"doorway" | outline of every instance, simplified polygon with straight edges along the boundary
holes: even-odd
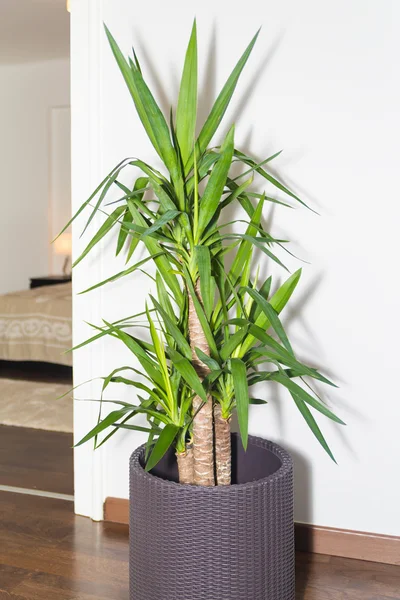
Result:
[[[65,0],[2,0],[0,24],[0,169],[2,182],[0,230],[0,490],[40,494],[73,500],[73,463],[72,438],[73,406],[69,391],[72,386],[72,356],[67,352],[72,343],[71,233],[67,230],[55,243],[51,243],[71,215],[70,143],[70,23]]]

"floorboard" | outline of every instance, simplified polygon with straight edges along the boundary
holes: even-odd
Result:
[[[73,494],[73,452],[72,448],[73,440],[72,434],[27,428],[6,426],[0,425],[0,485],[26,488],[71,495]]]
[[[106,523],[94,523],[86,518],[74,516],[71,502],[0,492],[0,599],[15,600],[101,600],[128,600],[128,526]],[[298,553],[296,560],[296,600],[400,600],[400,567],[320,555]]]

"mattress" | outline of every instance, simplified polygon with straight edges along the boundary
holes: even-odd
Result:
[[[63,283],[57,285],[45,286],[23,291],[10,293],[0,296],[0,360],[25,361],[38,361],[72,366],[72,353],[64,354],[72,345],[72,288],[71,283]]]

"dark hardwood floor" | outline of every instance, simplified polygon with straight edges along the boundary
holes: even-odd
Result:
[[[72,502],[0,492],[0,600],[17,600],[128,600],[128,529],[125,525],[94,523],[88,519],[74,516]],[[297,553],[297,583],[296,600],[400,600],[400,567],[319,555]]]
[[[0,485],[26,488],[71,495],[73,494],[73,439],[72,434],[27,428],[0,425]]]
[[[0,485],[4,485],[39,490],[49,492],[73,495],[73,434],[18,427],[0,425]],[[0,378],[6,378],[49,383],[64,383],[72,386],[72,371],[71,367],[46,363],[6,361],[0,361]]]

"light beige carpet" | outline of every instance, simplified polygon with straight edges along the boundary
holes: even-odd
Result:
[[[5,379],[0,378],[0,424],[12,426],[28,427],[38,429],[66,432],[73,432],[73,403],[70,395],[57,401],[57,398],[69,390],[72,386],[64,384]]]

